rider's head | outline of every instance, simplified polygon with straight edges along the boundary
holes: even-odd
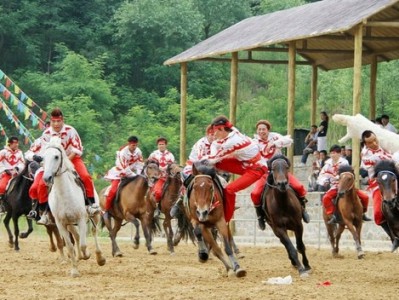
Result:
[[[64,117],[62,111],[58,108],[56,108],[52,110],[50,116],[50,125],[55,132],[60,132],[64,125]]]
[[[11,136],[8,140],[8,145],[10,148],[10,149],[14,150],[18,149],[19,143],[19,139],[15,136]]]
[[[368,148],[372,150],[377,150],[379,147],[379,142],[376,136],[373,132],[369,130],[365,130],[362,134],[361,139],[362,143]]]

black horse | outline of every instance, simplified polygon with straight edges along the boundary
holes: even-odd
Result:
[[[382,160],[376,164],[375,169],[375,175],[380,191],[382,195],[382,212],[386,220],[386,223],[381,224],[382,227],[386,232],[389,236],[392,242],[392,252],[399,248],[399,200],[398,187],[399,189],[398,181],[399,173],[395,165],[395,162],[391,160]]]
[[[19,245],[18,238],[27,238],[32,231],[33,231],[32,220],[27,218],[28,230],[20,234],[18,220],[21,215],[27,215],[32,207],[32,202],[29,196],[29,189],[33,182],[33,175],[39,167],[39,165],[36,161],[31,162],[27,161],[25,164],[24,170],[19,174],[10,180],[5,196],[5,201],[6,215],[4,219],[4,223],[9,237],[9,246],[14,247],[15,251],[19,251]],[[15,241],[9,225],[11,219],[13,220],[14,226]]]

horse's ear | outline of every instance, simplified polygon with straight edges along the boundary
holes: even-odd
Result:
[[[192,173],[194,176],[198,175],[198,171],[197,170],[195,162],[192,167]]]

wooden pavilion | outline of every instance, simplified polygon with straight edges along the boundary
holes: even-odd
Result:
[[[264,15],[247,18],[236,24],[201,42],[189,49],[165,61],[164,65],[181,64],[181,117],[180,164],[185,162],[187,90],[187,62],[200,61],[227,62],[231,64],[230,101],[230,120],[234,123],[236,119],[238,63],[284,64],[288,64],[287,131],[292,137],[294,133],[295,76],[296,65],[308,65],[312,66],[311,95],[311,124],[315,124],[317,107],[317,81],[319,68],[326,71],[354,67],[353,86],[353,115],[360,113],[361,89],[361,66],[370,64],[370,118],[375,119],[377,66],[379,62],[394,60],[399,58],[399,0],[325,0]],[[288,56],[287,60],[261,60],[252,58],[253,52],[287,52]],[[358,140],[353,140],[353,165],[358,173],[360,147]],[[288,157],[293,160],[293,146],[288,151]]]

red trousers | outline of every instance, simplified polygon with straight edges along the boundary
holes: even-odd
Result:
[[[120,179],[115,179],[111,181],[111,187],[106,197],[104,205],[104,209],[107,211],[111,208],[112,204],[113,201],[117,192],[118,187],[120,183]]]
[[[325,193],[322,200],[323,204],[324,207],[327,215],[333,214],[335,210],[335,205],[334,207],[333,200],[336,198],[338,191],[336,187],[333,187]],[[366,212],[367,210],[368,203],[369,199],[368,194],[364,191],[360,190],[356,190],[357,194],[362,204],[363,208],[363,212]]]
[[[268,175],[268,173],[266,173],[255,184],[253,191],[251,193],[251,198],[254,205],[254,206],[258,206],[261,205],[261,194],[265,186]],[[301,198],[305,197],[307,192],[305,188],[302,184],[296,177],[289,173],[288,178],[289,184],[296,193]]]
[[[34,182],[33,183],[29,190],[29,195],[32,200],[34,199],[38,200],[39,204],[46,203],[48,200],[48,194],[47,187],[45,183],[42,178],[44,173],[43,169],[42,169],[35,174]]]
[[[379,225],[380,225],[385,222],[385,218],[382,212],[382,195],[378,187],[372,193],[373,202],[374,218],[376,224]]]
[[[236,192],[240,191],[248,187],[255,182],[264,175],[267,169],[266,167],[262,168],[257,166],[247,167],[248,168],[243,167],[242,163],[236,159],[233,158],[229,159],[225,159],[221,162],[217,163],[215,167],[221,170],[235,174],[240,175],[240,177],[226,186],[224,192],[225,198],[224,207],[225,219],[228,223],[232,218],[234,214],[236,197]]]
[[[86,195],[89,199],[94,197],[94,185],[92,179],[85,166],[81,157],[75,156],[71,161],[73,164],[75,169],[82,181],[86,191]],[[38,173],[35,177],[34,181],[31,187],[29,192],[31,199],[38,199],[39,203],[43,203],[47,202],[48,198],[47,193],[47,188],[45,183],[43,179],[42,180],[43,174]],[[46,191],[46,195],[44,198],[44,191]]]
[[[4,195],[6,193],[6,189],[7,185],[10,180],[12,176],[4,172],[1,176],[0,183],[0,195]]]
[[[157,202],[158,204],[161,199],[162,195],[163,187],[166,181],[166,178],[159,178],[154,185],[151,190],[156,202]]]

